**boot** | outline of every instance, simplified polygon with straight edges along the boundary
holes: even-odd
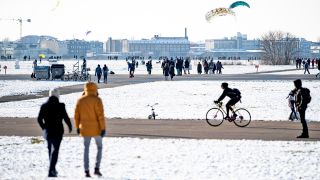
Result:
[[[86,170],[85,173],[85,177],[91,177],[89,170]]]
[[[296,137],[298,138],[309,138],[309,135],[307,134],[302,134],[299,136]]]
[[[99,168],[95,168],[94,173],[94,174],[98,176],[102,176],[101,172],[100,172]]]

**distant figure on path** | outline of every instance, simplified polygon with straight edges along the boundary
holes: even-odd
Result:
[[[174,64],[175,63],[171,62],[169,68],[169,72],[171,80],[173,80],[173,78],[175,75],[175,69]]]
[[[102,141],[102,137],[104,137],[106,132],[105,130],[106,128],[105,124],[104,111],[102,101],[98,96],[98,92],[96,83],[89,82],[85,84],[83,96],[79,98],[76,105],[74,117],[75,125],[78,134],[82,136],[84,141],[84,163],[85,177],[91,177],[89,169],[89,150],[91,139],[94,138],[97,146],[97,153],[94,174],[98,176],[102,176],[100,169],[100,165],[102,157],[102,152],[103,148]]]
[[[48,177],[57,177],[56,163],[57,163],[60,145],[63,137],[64,130],[62,120],[67,124],[69,129],[70,134],[72,130],[72,126],[70,120],[68,116],[65,108],[65,104],[59,102],[59,92],[57,89],[49,90],[49,98],[47,102],[42,105],[39,114],[38,118],[38,122],[40,126],[43,131],[44,137],[47,141],[47,146],[49,154],[49,160],[50,160]]]
[[[102,70],[99,64],[98,65],[95,71],[95,77],[96,75],[98,79],[98,83],[100,83],[100,81],[102,74]]]
[[[304,69],[305,69],[304,73],[305,75],[307,71],[309,75],[310,74],[309,69],[309,63],[306,62],[304,65]]]
[[[104,64],[103,71],[104,83],[108,84],[107,83],[107,79],[109,71],[109,68],[105,65],[107,64]]]
[[[152,67],[152,62],[150,59],[146,64],[147,71],[149,75],[151,75]]]
[[[200,62],[199,62],[197,66],[197,72],[199,75],[202,74],[202,66]]]
[[[164,68],[164,72],[165,80],[168,80],[169,76],[170,67],[168,61],[166,64],[165,62]]]

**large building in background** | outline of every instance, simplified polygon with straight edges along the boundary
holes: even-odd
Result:
[[[150,39],[135,40],[119,39],[113,39],[109,37],[106,43],[106,54],[118,54],[122,56],[135,56],[148,57],[150,56],[156,58],[163,56],[172,57],[179,57],[184,56],[182,57],[188,56],[190,49],[190,42],[187,35],[187,29],[185,29],[184,37],[161,37],[157,35]]]
[[[72,39],[74,40],[68,40],[66,41],[67,47],[67,57],[75,57],[73,56],[82,57],[93,57],[103,53],[103,43],[98,41],[88,41],[76,39]]]
[[[185,27],[185,32],[184,37],[161,37],[157,35],[156,35],[151,39],[133,40],[129,40],[128,43],[128,47],[130,55],[135,55],[149,57],[147,56],[158,57],[164,56],[171,57],[183,57],[188,56],[188,54],[190,50],[190,42],[188,39],[187,33],[187,29]]]
[[[242,34],[238,32],[236,36],[230,38],[216,39],[211,39],[205,40],[205,47],[206,51],[205,56],[209,56],[218,59],[260,59],[262,51],[261,49],[259,40],[248,40],[246,34]]]

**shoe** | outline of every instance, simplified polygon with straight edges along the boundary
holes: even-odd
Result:
[[[57,177],[57,171],[53,170],[49,172],[48,177]]]
[[[231,117],[227,116],[223,119],[226,120],[230,120],[230,118]]]
[[[296,137],[298,138],[309,138],[309,135],[300,134],[302,135],[298,136]]]
[[[91,177],[90,172],[89,171],[85,171],[85,177]]]
[[[231,118],[229,119],[232,120],[234,121],[236,119],[237,115],[237,114],[233,114]]]
[[[100,172],[99,168],[95,168],[94,173],[94,174],[98,176],[102,176],[101,172]]]

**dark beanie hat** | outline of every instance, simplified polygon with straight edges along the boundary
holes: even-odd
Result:
[[[224,88],[227,88],[228,87],[228,83],[224,82],[220,85]]]
[[[302,86],[302,81],[299,79],[298,79],[294,81],[294,84],[296,88],[301,88]]]

